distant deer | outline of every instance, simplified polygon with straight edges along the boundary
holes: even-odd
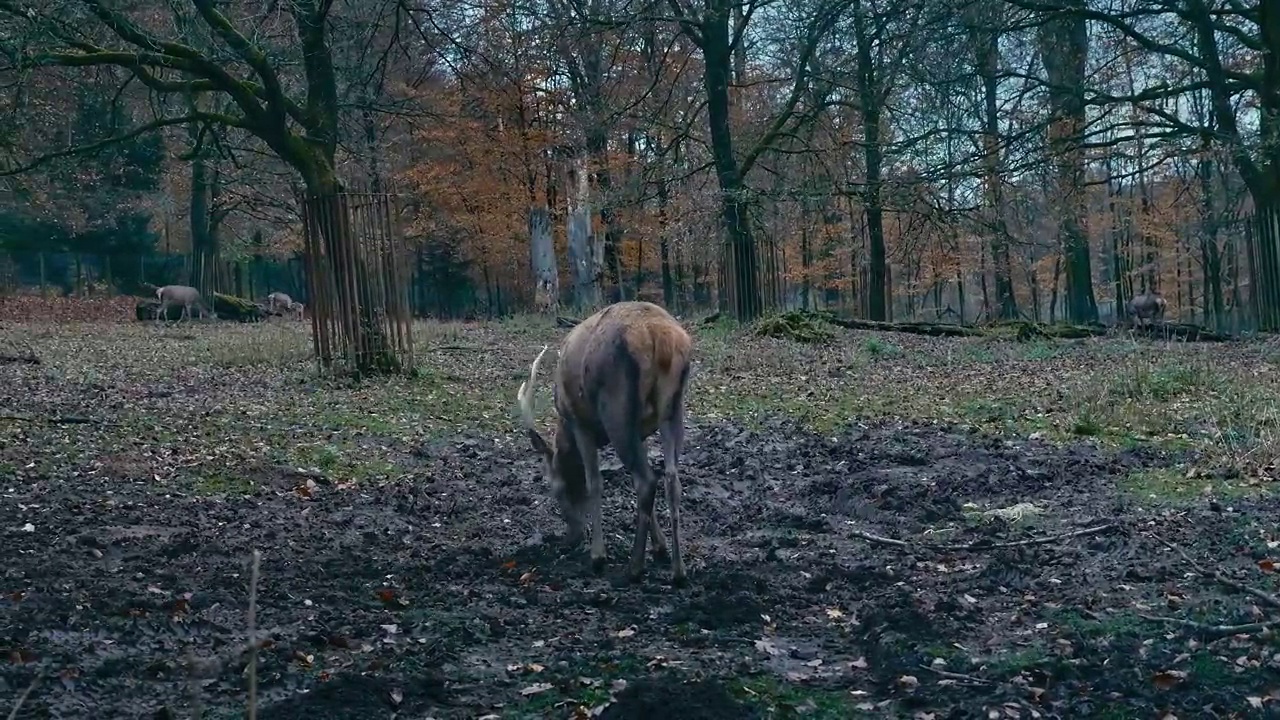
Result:
[[[294,301],[289,304],[288,308],[289,312],[293,314],[297,320],[301,320],[305,318],[305,307],[303,303]]]
[[[573,546],[582,541],[584,520],[591,525],[590,555],[594,572],[601,572],[606,561],[602,523],[602,484],[598,451],[611,444],[636,483],[637,501],[634,538],[629,575],[634,582],[644,574],[646,542],[651,535],[656,559],[669,553],[653,513],[657,482],[647,460],[645,440],[660,428],[664,462],[665,487],[672,525],[671,559],[674,584],[686,583],[686,570],[681,555],[680,521],[681,485],[677,470],[685,427],[685,396],[690,374],[692,341],[685,329],[661,307],[647,302],[621,302],[607,307],[578,324],[563,341],[554,378],[554,403],[558,418],[553,447],[536,429],[534,418],[534,396],[540,362],[548,349],[546,345],[531,364],[529,379],[520,386],[517,395],[522,421],[534,449],[542,455],[544,475],[569,530],[566,540]]]
[[[269,311],[274,314],[280,314],[291,309],[293,302],[292,298],[288,295],[282,292],[273,292],[267,296],[266,305]]]
[[[216,312],[206,305],[199,291],[194,287],[179,285],[169,285],[157,288],[156,295],[160,302],[155,317],[157,321],[168,316],[168,308],[175,305],[183,305],[183,312],[179,320],[191,318],[191,307],[199,307],[202,317],[206,312],[216,320]]]
[[[1165,311],[1167,307],[1167,300],[1155,293],[1145,293],[1134,297],[1126,303],[1126,310],[1130,318],[1131,324],[1137,324],[1142,320],[1146,320],[1149,325],[1155,321],[1163,321]]]

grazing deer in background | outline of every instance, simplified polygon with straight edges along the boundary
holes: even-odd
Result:
[[[269,311],[273,314],[281,314],[287,311],[291,311],[294,302],[290,296],[282,292],[273,292],[267,296],[266,305]]]
[[[169,306],[183,305],[183,312],[179,319],[179,323],[183,318],[190,319],[192,306],[199,307],[202,317],[206,312],[216,320],[217,314],[205,304],[199,291],[194,287],[179,285],[168,285],[157,288],[156,293],[160,303],[155,315],[157,322],[161,318],[167,318]]]
[[[1146,293],[1134,297],[1126,303],[1126,310],[1130,318],[1131,324],[1136,324],[1140,321],[1145,320],[1150,324],[1157,320],[1163,322],[1164,315],[1167,305],[1167,300],[1155,293]]]
[[[584,520],[591,525],[590,555],[594,572],[601,572],[606,560],[602,523],[602,482],[598,459],[599,450],[611,444],[636,483],[637,505],[629,578],[637,581],[644,573],[646,542],[652,536],[655,558],[669,553],[653,512],[657,484],[647,458],[645,440],[660,428],[664,462],[665,486],[672,524],[671,558],[674,584],[683,585],[687,578],[681,552],[680,523],[681,486],[677,470],[685,427],[685,395],[690,373],[692,341],[685,328],[661,307],[647,302],[622,302],[607,307],[578,324],[563,341],[554,378],[554,403],[558,418],[553,447],[536,429],[533,405],[539,365],[549,347],[545,346],[531,365],[529,378],[517,392],[522,421],[534,449],[542,455],[544,475],[569,529],[566,540],[575,546],[582,541]]]
[[[289,312],[293,314],[297,320],[302,320],[305,318],[305,306],[302,302],[291,301],[288,307]]]

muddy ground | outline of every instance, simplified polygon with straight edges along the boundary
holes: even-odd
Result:
[[[894,716],[926,718],[1247,717],[1275,711],[1280,645],[1269,633],[1221,636],[1140,616],[1166,616],[1208,624],[1256,622],[1277,613],[1265,600],[1195,574],[1193,561],[1272,594],[1277,586],[1264,559],[1276,540],[1274,507],[1205,501],[1165,512],[1139,506],[1116,488],[1121,479],[1150,468],[1175,466],[1182,458],[1153,450],[1103,451],[1088,445],[999,440],[927,424],[865,424],[833,436],[817,436],[778,419],[751,430],[726,421],[693,421],[682,466],[689,588],[671,588],[669,566],[653,562],[641,586],[623,582],[634,493],[611,455],[606,456],[608,570],[602,578],[590,574],[585,546],[564,554],[556,541],[563,527],[545,498],[537,467],[517,436],[459,435],[415,448],[405,475],[387,483],[340,483],[267,464],[227,470],[252,481],[251,492],[210,496],[156,484],[144,463],[99,463],[56,475],[26,464],[18,447],[3,451],[14,472],[0,487],[0,649],[0,713],[41,674],[17,717],[191,717],[196,702],[206,718],[243,717],[247,696],[243,657],[252,550],[262,550],[256,620],[264,641],[256,666],[260,717],[275,719],[544,717],[705,718]],[[1110,530],[1040,544],[939,551],[867,542],[855,532],[938,544],[1007,543],[1111,524]],[[980,515],[1029,502],[1019,520]],[[1159,543],[1151,533],[1186,547],[1190,562]]]

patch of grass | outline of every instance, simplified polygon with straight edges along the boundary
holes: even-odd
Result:
[[[1043,646],[1037,644],[1009,652],[1000,653],[989,658],[985,664],[992,675],[1003,677],[1009,677],[1033,668],[1049,659],[1049,654]]]
[[[1262,344],[1202,347],[1192,343],[1155,344],[1111,337],[1068,344],[1052,341],[1020,343],[989,338],[941,338],[839,329],[830,342],[815,344],[760,337],[724,317],[710,325],[693,324],[696,366],[689,395],[690,420],[729,418],[753,424],[781,413],[825,433],[862,420],[911,419],[959,423],[1004,436],[1036,435],[1054,441],[1085,438],[1116,446],[1155,445],[1200,451],[1206,468],[1229,466],[1247,478],[1280,461],[1280,377],[1272,369],[1275,352]],[[41,399],[33,414],[48,414],[48,406],[78,408],[86,397],[120,397],[112,418],[162,442],[199,436],[240,460],[253,460],[283,445],[335,444],[346,451],[353,437],[370,436],[378,447],[350,446],[352,454],[393,464],[422,443],[466,429],[499,437],[516,431],[513,395],[542,344],[556,345],[566,332],[547,317],[520,315],[485,323],[414,322],[416,359],[421,375],[347,383],[317,378],[311,359],[308,324],[279,322],[245,325],[191,323],[170,327],[141,323],[100,326],[32,324],[7,328],[14,344],[29,348],[45,360],[40,366],[10,368]],[[545,367],[536,394],[540,423],[551,419],[551,379]],[[74,433],[48,452],[78,453]],[[270,437],[269,443],[244,443],[245,435]],[[154,419],[163,413],[167,419],[160,429]]]
[[[1187,363],[1164,363],[1136,362],[1121,369],[1106,385],[1106,395],[1113,399],[1142,401],[1149,400],[1164,402],[1184,394],[1206,389],[1213,377],[1207,366],[1199,362]]]
[[[309,326],[302,323],[278,322],[267,322],[237,325],[219,328],[219,332],[202,333],[192,343],[193,356],[206,355],[213,366],[222,368],[271,367],[284,367],[308,361],[312,355],[312,346],[308,330]]]
[[[307,444],[297,446],[287,453],[287,464],[318,471],[330,479],[341,481],[355,481],[359,482],[393,477],[400,472],[397,465],[384,458],[369,457],[357,447],[342,447],[328,443],[311,445]]]
[[[1176,506],[1190,504],[1206,497],[1225,499],[1240,497],[1265,489],[1258,484],[1248,485],[1240,483],[1238,479],[1217,478],[1189,472],[1184,468],[1153,468],[1132,473],[1119,482],[1119,490],[1156,506]]]
[[[874,358],[895,358],[900,357],[903,353],[902,348],[890,342],[877,337],[872,336],[867,338],[863,344],[863,349],[866,354]]]
[[[1150,624],[1131,612],[1125,612],[1095,617],[1086,617],[1074,608],[1063,608],[1059,609],[1046,609],[1046,617],[1067,630],[1067,634],[1087,640],[1107,640],[1128,637],[1147,637],[1151,628]]]
[[[966,346],[962,358],[974,363],[993,363],[997,361],[996,355],[991,348],[983,344],[971,344]]]
[[[857,713],[855,700],[847,691],[824,688],[803,686],[784,682],[772,676],[731,679],[726,681],[731,693],[742,702],[759,707],[770,717],[802,717],[820,720],[843,720]]]
[[[249,495],[256,491],[257,485],[250,479],[227,472],[211,472],[199,477],[193,485],[193,491],[201,495],[213,496],[222,495]]]
[[[1034,361],[1045,360],[1059,357],[1061,354],[1061,349],[1059,345],[1048,341],[1039,340],[1021,345],[1022,357],[1030,361]]]

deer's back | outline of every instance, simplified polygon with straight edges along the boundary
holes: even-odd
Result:
[[[572,330],[563,344],[557,369],[556,396],[557,412],[594,431],[603,442],[604,429],[603,414],[638,405],[641,416],[627,419],[645,438],[653,433],[687,383],[692,345],[691,337],[672,316],[659,306],[646,302],[624,302],[611,305],[585,320]],[[628,402],[634,394],[635,404]]]

